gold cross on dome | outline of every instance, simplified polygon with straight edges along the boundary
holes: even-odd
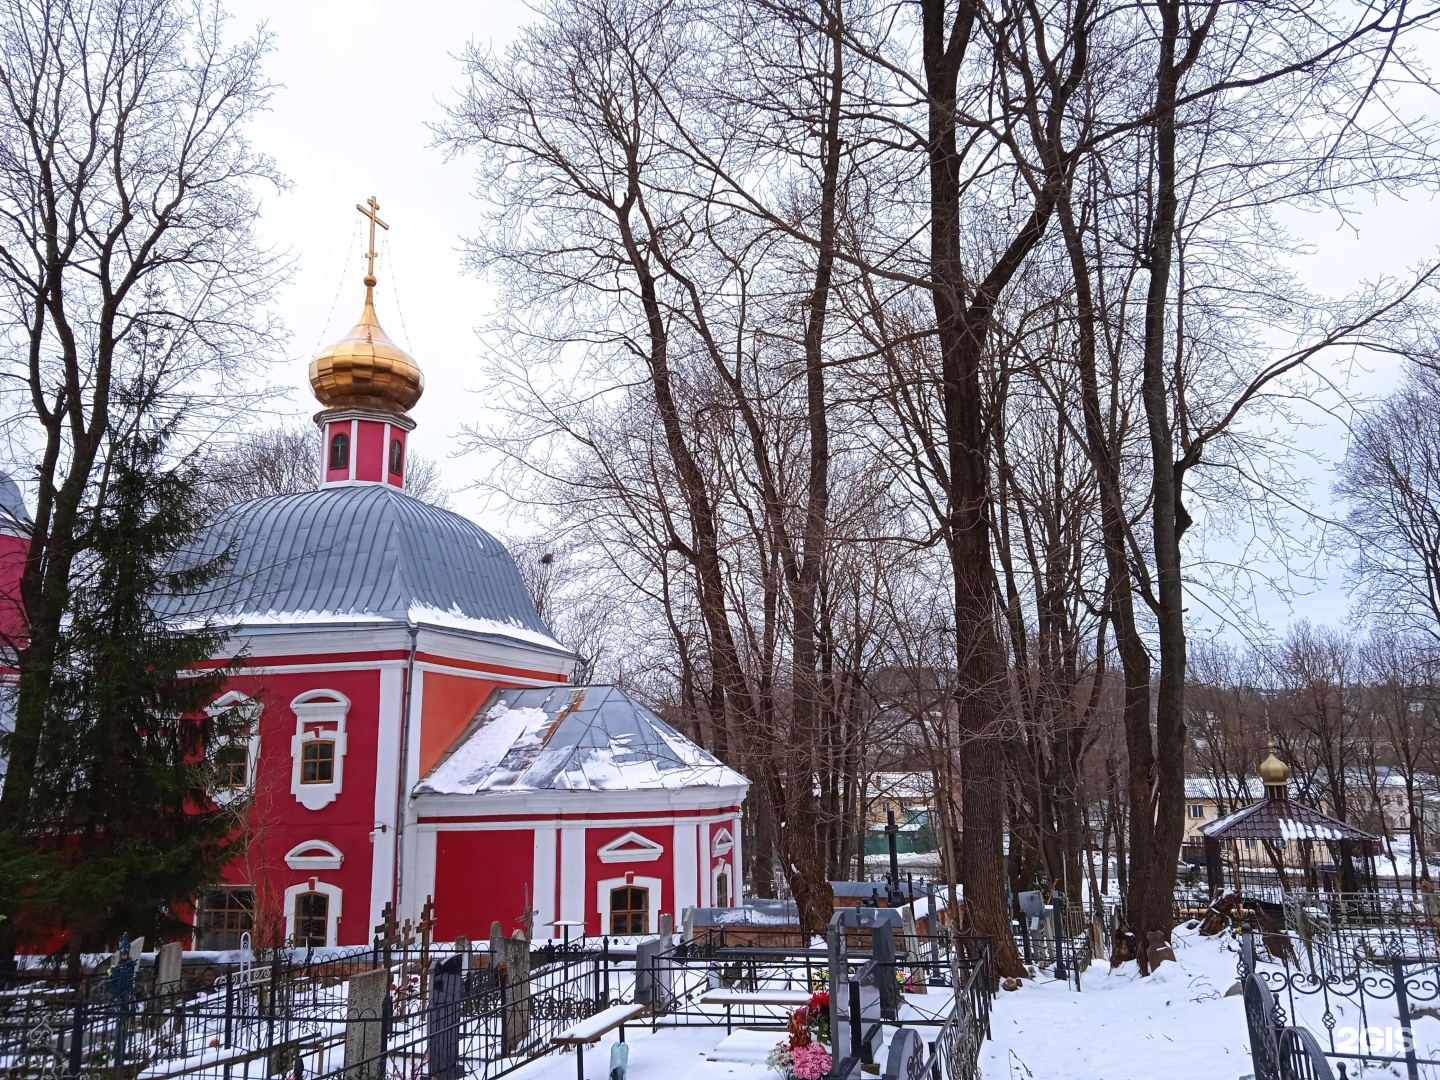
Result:
[[[366,286],[373,286],[376,282],[374,275],[374,262],[376,257],[375,242],[375,229],[377,225],[388,232],[389,225],[378,217],[379,204],[376,198],[372,195],[365,204],[356,204],[356,209],[369,219],[369,243],[367,255],[367,274],[365,280]]]

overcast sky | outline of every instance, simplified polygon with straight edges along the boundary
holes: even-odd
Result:
[[[380,319],[392,336],[414,354],[426,374],[426,393],[416,409],[415,449],[441,459],[449,486],[461,490],[486,468],[474,455],[453,457],[462,425],[481,418],[488,404],[478,392],[476,329],[488,312],[492,297],[484,284],[461,270],[460,242],[479,227],[471,167],[464,162],[444,163],[425,124],[439,120],[462,78],[455,55],[468,39],[503,46],[531,14],[516,0],[384,2],[369,0],[230,0],[237,30],[263,22],[276,37],[268,71],[281,85],[271,112],[252,130],[256,144],[274,157],[292,185],[286,193],[266,196],[262,224],[272,244],[295,257],[295,274],[282,299],[281,313],[292,332],[289,363],[274,371],[275,381],[291,388],[293,415],[308,415],[317,409],[306,384],[306,364],[318,347],[344,333],[360,312],[363,238],[355,204],[375,194],[391,227],[377,298]],[[1299,227],[1315,249],[1300,268],[1311,286],[1339,294],[1364,278],[1402,270],[1433,253],[1440,234],[1440,216],[1434,203],[1390,201],[1358,215],[1359,234],[1331,220],[1302,220]],[[1338,566],[1331,566],[1323,585],[1291,601],[1265,590],[1258,604],[1265,619],[1279,630],[1293,614],[1333,622],[1347,609]],[[1302,434],[1325,462],[1315,470],[1314,498],[1328,498],[1328,466],[1343,455],[1343,427],[1333,424]],[[493,529],[516,529],[472,493],[459,490],[455,505]],[[1394,369],[1383,367],[1350,381],[1353,393],[1374,395],[1394,384]]]

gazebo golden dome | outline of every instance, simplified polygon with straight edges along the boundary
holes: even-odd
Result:
[[[309,378],[315,397],[329,409],[348,408],[376,409],[403,414],[417,403],[424,390],[423,375],[415,359],[393,342],[380,325],[375,311],[373,293],[377,281],[374,274],[376,225],[388,231],[388,225],[378,218],[378,201],[372,196],[365,205],[357,204],[357,209],[369,219],[370,230],[364,306],[359,320],[346,336],[321,351],[310,363]]]
[[[1268,756],[1259,766],[1259,774],[1266,787],[1283,786],[1288,782],[1289,768],[1282,760],[1278,758],[1271,746]]]

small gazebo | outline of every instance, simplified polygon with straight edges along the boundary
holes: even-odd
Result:
[[[1339,891],[1352,892],[1374,887],[1375,876],[1374,857],[1380,850],[1380,838],[1311,807],[1290,800],[1288,792],[1289,767],[1276,756],[1272,748],[1259,770],[1265,793],[1264,798],[1203,826],[1208,881],[1213,896],[1224,890],[1223,844],[1230,848],[1236,894],[1242,896],[1240,877],[1242,843],[1248,849],[1262,848],[1269,864],[1276,872],[1282,892],[1287,889],[1286,870],[1300,873],[1305,887],[1317,891],[1322,887],[1320,867],[1314,857],[1316,844],[1325,845],[1338,872]],[[1290,852],[1298,854],[1298,866]]]

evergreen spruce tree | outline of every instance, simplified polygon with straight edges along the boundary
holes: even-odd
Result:
[[[37,765],[25,852],[14,853],[32,870],[21,916],[36,929],[58,926],[70,932],[72,964],[80,951],[112,947],[122,933],[154,935],[178,929],[190,898],[214,881],[233,852],[237,804],[216,805],[208,796],[217,749],[248,735],[249,716],[238,710],[206,713],[234,667],[205,663],[222,653],[231,629],[208,621],[181,623],[165,617],[166,597],[203,588],[223,566],[175,557],[196,537],[199,471],[189,464],[166,465],[167,431],[131,437],[114,450],[88,524],[82,570],[68,601]]]

